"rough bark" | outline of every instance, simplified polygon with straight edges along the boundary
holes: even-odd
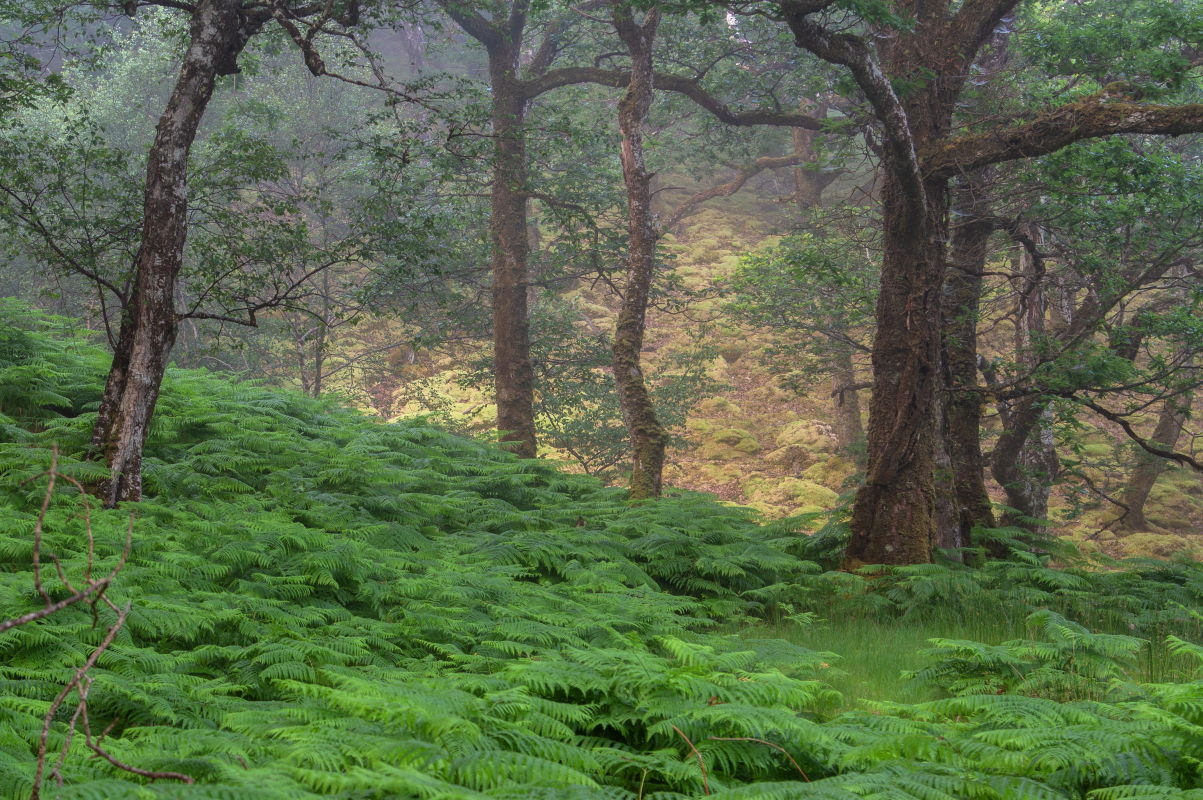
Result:
[[[638,499],[660,496],[666,441],[665,432],[657,417],[642,371],[641,358],[646,316],[655,264],[656,243],[659,237],[652,208],[651,175],[644,160],[643,129],[652,101],[652,45],[660,16],[657,10],[650,11],[642,25],[636,23],[628,11],[615,11],[613,21],[615,29],[626,46],[632,60],[631,81],[619,105],[619,125],[622,137],[621,160],[627,196],[629,244],[626,274],[612,348],[612,367],[623,418],[632,447],[631,498]]]
[[[992,526],[995,522],[984,480],[985,461],[981,448],[981,396],[977,390],[977,328],[982,288],[982,278],[988,253],[987,245],[994,228],[986,218],[988,210],[985,201],[988,179],[985,175],[959,184],[955,193],[954,218],[961,221],[952,228],[942,301],[944,322],[942,341],[947,392],[944,404],[947,444],[953,483],[958,503],[958,540],[967,545],[974,525]]]
[[[218,75],[234,71],[237,56],[246,40],[240,0],[206,0],[197,4],[192,14],[190,41],[175,87],[158,124],[147,167],[142,242],[136,261],[136,286],[127,329],[124,319],[120,338],[129,344],[115,357],[93,441],[105,458],[111,472],[101,491],[105,506],[141,498],[142,485],[141,468],[143,448],[177,326],[174,296],[187,230],[187,159]]]
[[[517,80],[520,39],[506,38],[488,48],[490,81],[492,90],[492,121],[494,141],[494,157],[490,231],[493,247],[492,265],[493,283],[494,365],[497,411],[497,428],[509,450],[524,457],[533,458],[536,454],[533,397],[534,374],[530,358],[528,298],[527,161],[524,125],[527,104]]]
[[[918,205],[895,176],[887,172],[883,185],[884,253],[880,293],[876,311],[877,331],[872,349],[873,381],[868,433],[868,455],[865,484],[857,494],[852,517],[852,536],[844,559],[848,566],[865,563],[908,564],[929,562],[936,539],[936,418],[937,386],[940,379],[940,285],[943,275],[943,235],[947,199],[943,180],[926,186],[927,202]]]
[[[530,356],[528,290],[528,199],[525,118],[528,101],[538,94],[519,74],[529,0],[516,0],[508,8],[508,15],[487,19],[460,0],[442,0],[438,2],[464,31],[481,43],[487,51],[492,105],[493,165],[490,222],[493,320],[494,334],[494,370],[497,428],[507,448],[522,457],[535,458],[537,447],[534,420],[534,372]]]

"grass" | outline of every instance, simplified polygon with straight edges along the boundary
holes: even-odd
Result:
[[[914,703],[935,699],[934,690],[903,678],[903,672],[921,669],[928,662],[921,654],[932,638],[961,638],[994,644],[1022,636],[1023,631],[1012,626],[992,625],[979,620],[959,624],[948,621],[880,621],[858,619],[838,621],[825,621],[802,627],[787,622],[756,629],[756,635],[783,639],[818,652],[832,654],[827,682],[843,695],[845,708],[857,708],[862,701],[887,701]]]

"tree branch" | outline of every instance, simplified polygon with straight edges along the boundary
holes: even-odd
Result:
[[[823,60],[848,68],[874,110],[875,116],[882,126],[888,167],[898,181],[908,200],[921,215],[926,208],[926,193],[907,114],[895,92],[889,78],[885,75],[869,47],[861,38],[852,35],[832,33],[810,19],[813,6],[826,4],[812,2],[797,2],[782,6],[785,20],[794,34],[797,45],[811,52]]]
[[[1203,131],[1203,103],[1174,106],[1139,104],[1111,98],[1109,94],[1099,94],[1043,113],[1026,124],[946,140],[922,154],[923,173],[929,177],[950,176],[992,164],[1049,154],[1077,141],[1119,134],[1156,134],[1173,136]]]
[[[741,168],[734,178],[724,183],[717,184],[696,193],[684,201],[668,216],[663,225],[664,229],[672,229],[685,219],[698,212],[701,205],[714,198],[731,196],[737,192],[753,177],[763,171],[810,162],[804,154],[793,153],[782,156],[761,157]]]
[[[704,89],[696,79],[665,73],[654,73],[654,88],[682,94],[726,124],[734,126],[770,125],[802,128],[819,131],[824,129],[824,121],[805,114],[765,109],[735,111]],[[556,88],[573,84],[590,83],[624,89],[630,82],[630,72],[625,70],[607,70],[595,67],[564,67],[523,82],[522,89],[528,100]]]
[[[1192,467],[1195,471],[1203,472],[1203,464],[1188,454],[1181,453],[1161,447],[1140,436],[1134,429],[1130,422],[1122,415],[1107,409],[1088,399],[1077,397],[1070,394],[1069,398],[1090,409],[1104,418],[1120,426],[1129,438],[1148,453],[1169,460]]]

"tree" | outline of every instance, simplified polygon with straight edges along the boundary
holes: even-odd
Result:
[[[1125,133],[1183,134],[1203,128],[1203,106],[1145,104],[1115,90],[1102,91],[1039,112],[1022,124],[994,126],[957,135],[953,123],[970,75],[997,26],[1012,14],[1021,0],[916,1],[859,4],[862,29],[834,26],[834,0],[784,0],[774,7],[801,46],[826,61],[846,68],[867,102],[878,125],[882,156],[883,258],[873,357],[874,376],[868,435],[869,448],[866,481],[856,497],[846,564],[930,562],[933,547],[941,542],[936,515],[938,432],[936,415],[941,387],[941,289],[946,271],[951,177],[988,166],[1048,154],[1076,141]]]
[[[651,173],[647,167],[643,144],[643,127],[653,99],[653,45],[661,14],[655,9],[650,10],[642,23],[637,23],[629,10],[616,8],[613,13],[613,26],[626,47],[631,60],[631,78],[627,91],[619,105],[619,125],[622,136],[621,158],[627,194],[629,245],[626,275],[612,348],[613,356],[612,369],[625,424],[631,442],[632,464],[630,492],[633,499],[659,497],[667,437],[653,406],[640,363],[646,315],[656,262],[658,232],[652,208]]]
[[[159,120],[147,160],[140,242],[114,345],[114,355],[92,437],[92,450],[107,463],[111,474],[100,489],[105,506],[140,499],[142,451],[170,352],[176,338],[180,316],[176,307],[177,282],[183,262],[188,226],[188,162],[192,146],[219,77],[238,73],[238,59],[249,40],[274,18],[287,27],[292,17],[321,15],[323,24],[354,24],[358,10],[355,1],[318,7],[283,3],[245,5],[241,0],[199,0],[192,2],[147,2],[140,5],[163,6],[185,12],[189,23],[188,42],[174,87]],[[140,3],[127,3],[123,7],[132,14]]]

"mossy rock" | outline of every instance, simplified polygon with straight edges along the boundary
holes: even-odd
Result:
[[[838,455],[817,462],[808,467],[801,473],[801,477],[832,490],[838,491],[853,474],[857,473],[857,466],[851,461]]]
[[[1190,469],[1171,468],[1166,471],[1158,478],[1157,486],[1164,484],[1173,488],[1176,492],[1194,497],[1203,497],[1203,480]]]
[[[765,456],[765,461],[777,465],[784,471],[796,475],[803,474],[805,470],[815,463],[816,454],[807,448],[796,445],[792,445],[775,449]]]
[[[707,398],[698,403],[697,408],[698,412],[712,417],[717,416],[736,417],[742,414],[741,408],[733,402],[725,398],[719,397],[715,398]]]
[[[729,342],[719,347],[719,354],[727,364],[734,364],[748,352],[748,347],[743,342]]]
[[[747,506],[756,510],[763,518],[771,520],[780,519],[794,514],[789,507],[759,502],[747,502]]]
[[[799,446],[815,452],[834,453],[838,448],[838,444],[832,435],[830,426],[807,420],[798,420],[788,425],[777,434],[776,443],[778,447]]]
[[[792,508],[795,514],[828,509],[834,507],[838,499],[837,493],[812,481],[795,478],[784,478],[776,480],[766,480],[747,484],[751,490],[748,494],[753,501]]]
[[[696,475],[709,484],[727,484],[736,482],[745,476],[746,470],[738,466],[726,464],[702,464],[697,471]]]
[[[721,461],[732,460],[760,453],[761,446],[754,436],[747,430],[736,428],[719,428],[703,435],[702,458],[713,461]]]
[[[1191,540],[1186,537],[1174,534],[1149,532],[1139,532],[1127,536],[1120,540],[1120,544],[1126,557],[1144,557],[1165,558],[1194,553],[1197,548]]]
[[[701,436],[705,436],[719,427],[716,423],[708,420],[695,418],[689,418],[686,422],[686,429],[689,433],[693,433]]]
[[[1082,446],[1082,451],[1084,455],[1094,458],[1105,458],[1111,456],[1113,452],[1113,448],[1110,444],[1104,443],[1088,443]]]
[[[1168,507],[1150,508],[1146,505],[1146,517],[1151,524],[1161,528],[1173,531],[1189,531],[1195,527],[1195,523],[1183,510]]]

